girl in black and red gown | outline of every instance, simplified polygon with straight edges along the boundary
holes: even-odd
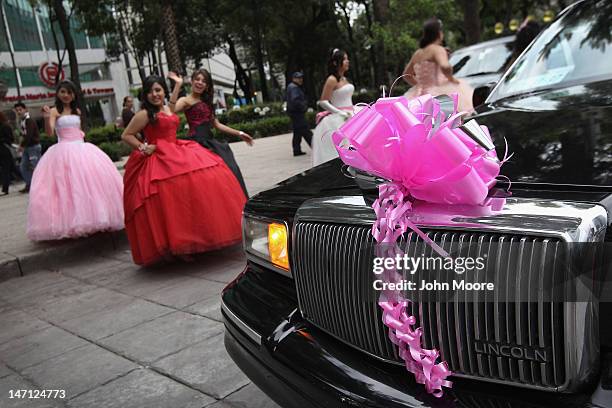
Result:
[[[204,69],[198,69],[191,75],[191,94],[178,98],[183,81],[182,77],[170,71],[168,77],[174,81],[175,85],[169,101],[169,105],[173,112],[178,113],[184,110],[189,126],[189,138],[220,156],[236,177],[246,196],[248,193],[241,172],[228,143],[214,139],[212,132],[213,127],[222,132],[240,138],[249,145],[253,146],[253,139],[249,134],[232,128],[221,123],[215,116],[213,106],[213,99],[214,91],[212,79],[210,73]]]
[[[123,133],[122,139],[135,149],[129,157],[124,177],[124,192],[125,224],[134,262],[143,265],[148,265],[173,255],[182,256],[221,248],[241,241],[241,214],[246,198],[237,180],[221,158],[192,141],[177,140],[176,133],[180,119],[165,106],[165,98],[168,93],[164,79],[158,76],[150,76],[143,82],[142,103],[143,109],[135,115]],[[144,134],[146,142],[140,142],[136,136],[140,131]]]

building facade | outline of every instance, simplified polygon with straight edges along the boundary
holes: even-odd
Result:
[[[55,88],[55,77],[58,70],[59,57],[64,58],[60,78],[70,78],[70,69],[61,31],[57,24],[52,28],[48,8],[43,4],[35,7],[27,0],[3,0],[2,5],[2,18],[0,22],[0,78],[8,87],[8,91],[0,102],[0,109],[5,112],[10,110],[17,101],[23,101],[28,107],[33,117],[40,118],[41,114],[40,107],[54,104]],[[115,122],[121,111],[123,98],[142,86],[136,62],[128,53],[120,58],[110,59],[105,50],[105,38],[90,36],[80,27],[76,18],[72,18],[70,22],[71,33],[75,43],[81,86],[83,90],[88,117],[93,125]],[[200,65],[211,72],[216,89],[216,99],[220,108],[225,106],[225,95],[231,95],[235,78],[233,64],[227,55],[220,53],[202,61]],[[167,65],[164,53],[159,49],[158,58],[163,71],[167,74]],[[152,65],[142,64],[146,76],[155,70]]]
[[[60,78],[68,78],[70,70],[61,32],[56,22],[52,30],[48,8],[44,5],[33,7],[28,0],[3,0],[2,5],[2,20],[0,24],[0,77],[8,87],[8,91],[2,102],[2,111],[10,109],[14,103],[20,100],[28,106],[33,117],[39,117],[41,106],[54,104],[54,89],[55,75],[59,68],[59,58],[63,57]],[[120,111],[122,98],[129,93],[129,84],[126,78],[125,69],[121,61],[110,61],[106,56],[104,38],[89,36],[79,26],[77,20],[73,18],[70,22],[71,33],[74,39],[79,67],[79,75],[84,94],[87,113],[95,123],[113,122]]]

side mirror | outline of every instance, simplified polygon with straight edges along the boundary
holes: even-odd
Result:
[[[474,109],[475,108],[483,104],[491,92],[495,85],[494,83],[478,87],[474,90],[472,99],[473,105]]]

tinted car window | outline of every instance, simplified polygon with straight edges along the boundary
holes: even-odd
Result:
[[[490,97],[490,101],[537,90],[561,87],[612,77],[612,26],[610,22],[612,18],[612,3],[608,0],[587,1],[578,5],[556,21],[536,39],[530,48],[503,79]]]
[[[449,62],[453,67],[454,75],[458,77],[464,77],[482,74],[493,73],[499,72],[504,66],[507,60],[510,58],[512,50],[512,42],[506,43],[498,43],[490,46],[468,50],[459,50],[451,55]]]

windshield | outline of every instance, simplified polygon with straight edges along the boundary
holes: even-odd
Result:
[[[607,0],[585,1],[557,20],[536,39],[532,45],[500,83],[489,98],[492,102],[506,97],[551,88],[556,88],[589,82],[607,77],[612,77],[612,26],[609,22],[612,18],[612,2]]]
[[[470,50],[459,50],[453,53],[449,59],[449,63],[453,68],[454,75],[458,77],[465,77],[482,74],[499,72],[504,66],[510,57],[512,52],[512,42],[498,43],[485,47],[481,47]]]

